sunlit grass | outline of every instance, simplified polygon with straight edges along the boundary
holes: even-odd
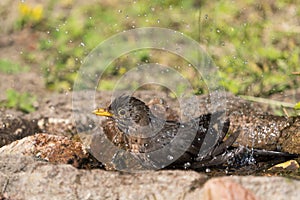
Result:
[[[36,96],[26,92],[22,93],[20,93],[13,89],[8,89],[6,92],[6,100],[5,100],[1,102],[0,103],[1,106],[9,108],[13,108],[21,111],[27,113],[35,111],[35,108],[33,104],[34,104],[36,100]]]
[[[200,43],[205,49],[219,68],[223,86],[227,90],[237,94],[244,94],[258,96],[265,96],[285,90],[299,87],[300,83],[295,77],[290,77],[291,72],[299,70],[300,41],[299,32],[294,28],[298,25],[292,20],[300,17],[300,6],[293,1],[282,1],[262,2],[257,0],[237,1],[202,1],[198,3],[192,0],[184,1],[137,1],[125,2],[121,1],[90,3],[79,6],[73,1],[52,1],[51,5],[43,5],[43,7],[30,7],[26,4],[20,4],[20,10],[21,18],[31,22],[40,21],[39,26],[33,27],[45,33],[40,40],[39,50],[46,52],[45,60],[41,60],[47,87],[56,90],[71,89],[75,79],[76,72],[89,52],[104,40],[117,33],[134,28],[154,26],[168,28],[180,31]],[[150,53],[141,52],[132,55],[131,60],[125,60],[119,59],[115,64],[116,71],[112,69],[103,88],[110,89],[109,81],[125,73],[124,69],[132,68],[138,63],[157,62],[169,66],[184,65],[182,60],[171,55],[150,55]],[[55,8],[60,7],[65,11],[58,14]],[[43,14],[47,10],[47,19]]]
[[[13,61],[2,59],[0,59],[0,72],[8,74],[15,74],[23,72],[25,72],[29,71],[29,67],[27,66],[22,66],[16,63],[11,62]]]

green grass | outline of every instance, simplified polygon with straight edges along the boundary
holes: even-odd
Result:
[[[27,92],[23,93],[20,93],[16,91],[13,89],[8,89],[6,92],[6,100],[2,102],[0,102],[1,106],[8,108],[13,108],[17,110],[19,110],[25,113],[27,113],[35,111],[34,103],[36,100],[36,96],[34,96]]]
[[[27,66],[20,66],[19,64],[15,63],[14,63],[11,61],[3,59],[0,59],[0,72],[7,74],[15,74],[23,72],[27,72],[29,69],[29,67]]]
[[[300,110],[300,103],[299,101],[296,105],[295,103],[294,109],[299,110]]]
[[[44,33],[40,40],[39,50],[44,52],[46,56],[40,62],[43,69],[46,84],[49,89],[61,91],[72,88],[78,70],[83,60],[93,48],[101,42],[117,33],[133,28],[154,26],[168,28],[180,31],[197,41],[203,46],[219,68],[219,73],[222,79],[220,83],[229,91],[235,94],[240,94],[265,97],[289,89],[300,87],[299,80],[294,76],[289,76],[299,68],[300,42],[299,32],[293,30],[299,25],[293,19],[300,18],[300,7],[296,1],[282,1],[262,2],[257,0],[237,1],[232,2],[224,1],[196,1],[192,0],[182,1],[169,0],[165,1],[114,1],[110,4],[105,1],[95,4],[86,4],[79,6],[71,2],[66,9],[61,1],[53,0],[48,5],[44,5],[45,16],[47,16],[32,28]],[[188,62],[169,53],[163,55],[157,54],[153,51],[143,51],[139,53],[131,54],[130,58],[118,58],[106,72],[107,78],[101,89],[112,90],[114,82],[125,72],[120,73],[119,68],[129,70],[138,64],[150,62],[156,62],[171,66],[185,66]],[[199,80],[191,75],[186,75],[193,80]],[[198,91],[204,91],[200,83]],[[62,7],[62,11],[58,11],[57,7]],[[294,8],[294,13],[288,8]],[[178,90],[182,90],[179,85]]]

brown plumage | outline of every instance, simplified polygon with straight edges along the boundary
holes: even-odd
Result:
[[[185,123],[181,123],[177,121],[170,121],[161,119],[153,115],[151,111],[145,103],[135,97],[125,96],[117,97],[106,109],[101,108],[94,111],[94,114],[109,117],[102,124],[104,132],[109,140],[116,146],[132,153],[150,153],[159,150],[168,146],[170,155],[175,155],[179,154],[178,158],[173,161],[172,165],[181,165],[188,162],[193,163],[197,160],[197,167],[219,164],[224,162],[229,158],[224,154],[230,145],[234,142],[238,135],[237,133],[233,134],[226,139],[225,136],[228,131],[229,125],[228,121],[221,122],[222,113],[202,115]]]

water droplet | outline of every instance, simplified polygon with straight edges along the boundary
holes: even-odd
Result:
[[[169,160],[173,160],[175,158],[171,155],[168,155],[167,158]]]
[[[186,162],[185,164],[184,162],[184,169],[188,169],[191,165],[191,163],[190,162]]]
[[[212,171],[208,168],[206,168],[205,171],[206,173],[210,173]]]

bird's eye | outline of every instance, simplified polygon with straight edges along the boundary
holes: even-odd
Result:
[[[122,116],[126,114],[126,111],[124,109],[120,109],[118,112],[119,115],[123,115]]]

